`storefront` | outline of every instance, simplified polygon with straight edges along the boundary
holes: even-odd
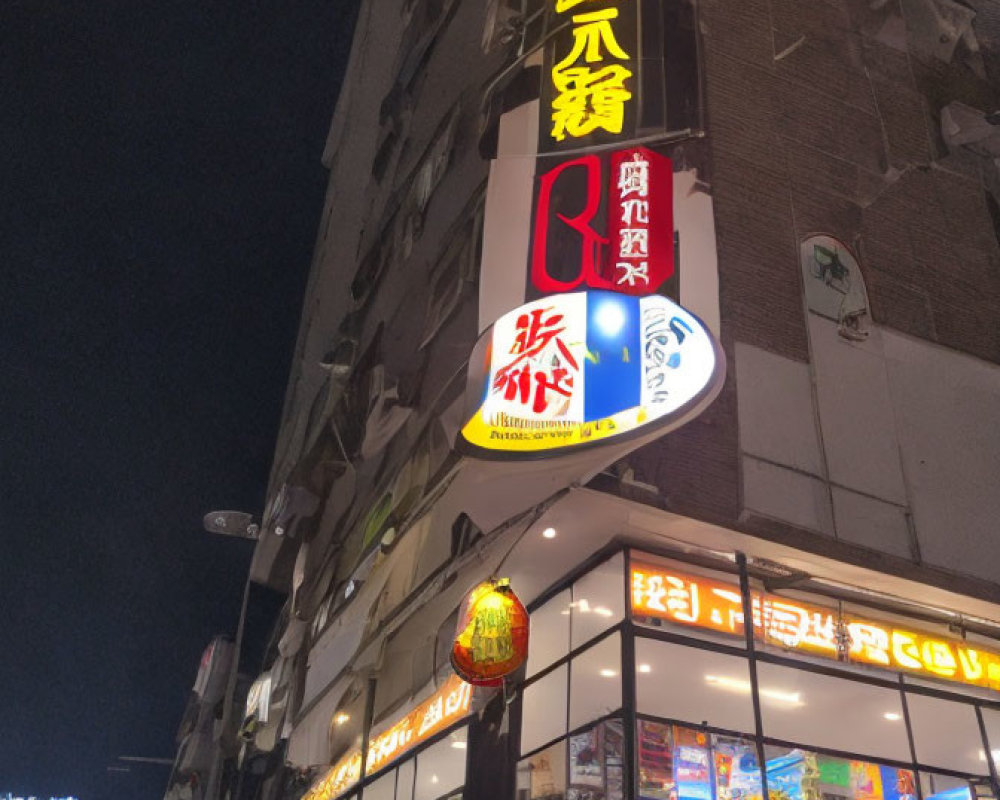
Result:
[[[1000,755],[1000,654],[967,630],[963,639],[942,624],[889,612],[882,599],[877,610],[830,595],[764,588],[764,576],[747,570],[736,557],[689,563],[621,549],[599,565],[576,576],[532,606],[532,650],[522,691],[517,800],[611,800],[634,797],[644,800],[752,800],[963,800],[994,795],[996,757]],[[745,610],[755,619],[749,636],[744,629]]]
[[[517,770],[507,796],[528,800],[961,800],[997,796],[995,759],[1000,757],[1000,651],[990,637],[989,623],[871,593],[866,595],[796,577],[738,555],[705,551],[668,557],[614,543],[531,602],[531,639],[528,659],[509,706],[502,760]],[[330,718],[331,739],[339,742],[335,764],[317,777],[306,799],[445,800],[480,797],[471,787],[473,774],[496,766],[497,752],[484,747],[472,728],[490,695],[440,671],[437,680],[404,706],[368,724],[367,746],[359,735],[337,737],[366,715],[366,692],[356,692]],[[743,623],[748,614],[755,620],[748,633]]]

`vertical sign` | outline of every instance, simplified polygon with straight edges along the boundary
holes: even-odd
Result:
[[[566,292],[584,288],[608,290],[631,295],[654,294],[674,273],[673,166],[670,159],[640,146],[601,155],[591,154],[561,161],[538,176],[530,264],[530,285],[541,294]]]
[[[539,152],[555,152],[608,143],[633,137],[636,125],[636,111],[638,47],[636,0],[548,0],[553,6],[550,12],[550,29],[560,29],[545,49],[539,140]]]

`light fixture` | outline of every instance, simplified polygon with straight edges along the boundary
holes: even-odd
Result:
[[[607,668],[603,668],[605,669],[601,669],[599,674],[603,677],[609,678],[616,677],[619,673],[615,670]]]
[[[597,607],[593,608],[593,612],[598,615],[605,617],[610,617],[614,615],[612,610],[602,606]]]
[[[883,715],[884,718],[889,721],[898,721],[902,719],[902,715],[896,712],[885,712]]]
[[[721,688],[749,694],[751,690],[751,685],[749,681],[721,676],[706,675],[704,680],[711,685]],[[789,692],[761,687],[759,691],[761,697],[766,697],[773,700],[794,706],[804,705],[801,699],[801,694],[797,692]]]
[[[651,665],[647,664],[638,664],[638,672],[645,674],[651,673]]]
[[[435,774],[431,776],[431,782],[436,785],[439,781],[438,776]]]
[[[344,724],[350,720],[350,715],[344,712],[340,712],[335,715],[334,719],[334,723],[339,726]]]
[[[450,746],[455,749],[463,750],[467,749],[467,741],[453,741]]]
[[[601,303],[596,312],[595,316],[595,320],[600,330],[605,336],[612,337],[617,335],[621,331],[627,319],[620,303],[615,300],[608,299]]]
[[[1000,749],[991,749],[991,755],[994,762],[1000,763]],[[980,749],[978,752],[979,760],[985,762],[986,760],[986,755],[984,750]]]
[[[551,527],[548,527],[543,530],[542,534],[543,538],[548,539],[553,539],[557,536],[557,532],[555,528]]]

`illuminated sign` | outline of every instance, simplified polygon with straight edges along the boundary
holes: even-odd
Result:
[[[965,643],[850,615],[840,615],[830,609],[759,592],[751,592],[754,633],[765,642],[836,659],[844,656],[850,661],[1000,690],[1000,653],[969,646]],[[633,614],[729,634],[744,635],[744,621],[741,595],[738,587],[706,578],[690,576],[657,566],[634,564],[631,570],[631,597]]]
[[[635,1],[613,2],[606,0],[549,0],[554,3],[552,24],[561,28],[545,52],[545,73],[549,77],[543,89],[543,105],[549,116],[548,123],[541,125],[542,150],[563,144],[576,147],[584,140],[593,143],[613,140],[624,134],[629,135],[634,125],[633,104],[638,43]]]
[[[365,773],[369,775],[378,771],[419,743],[429,738],[467,715],[470,707],[472,687],[456,676],[452,676],[427,700],[419,705],[389,729],[371,738],[368,743],[368,753]],[[335,765],[304,795],[303,800],[332,800],[358,782],[361,777],[361,750],[355,750],[348,753]]]
[[[671,159],[641,147],[613,151],[609,157],[591,154],[561,162],[539,174],[529,270],[532,285],[542,293],[566,292],[582,288],[611,290],[627,294],[641,295],[656,292],[674,273],[673,170]],[[610,188],[604,204],[605,186]]]
[[[553,295],[527,304],[499,318],[482,336],[470,363],[470,385],[467,395],[477,405],[470,409],[461,434],[467,449],[480,456],[551,455],[636,432],[651,425],[676,427],[692,417],[719,392],[724,376],[724,357],[713,337],[697,318],[667,298],[657,295],[637,297],[599,291]]]

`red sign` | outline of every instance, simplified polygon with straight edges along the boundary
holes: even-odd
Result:
[[[672,163],[669,159],[644,148],[634,148],[613,153],[611,159],[611,182],[608,207],[608,232],[609,244],[605,261],[605,274],[611,280],[614,290],[628,294],[643,295],[654,291],[674,274],[673,179]]]
[[[612,152],[610,159],[610,178],[604,176],[607,160],[592,154],[561,162],[540,176],[531,255],[531,280],[536,289],[546,294],[568,292],[581,288],[603,289],[631,295],[644,295],[656,292],[674,273],[673,220],[673,169],[670,159],[641,147]],[[554,264],[553,252],[570,258],[569,275],[561,275],[568,269]],[[604,187],[610,185],[605,219],[600,214]]]

